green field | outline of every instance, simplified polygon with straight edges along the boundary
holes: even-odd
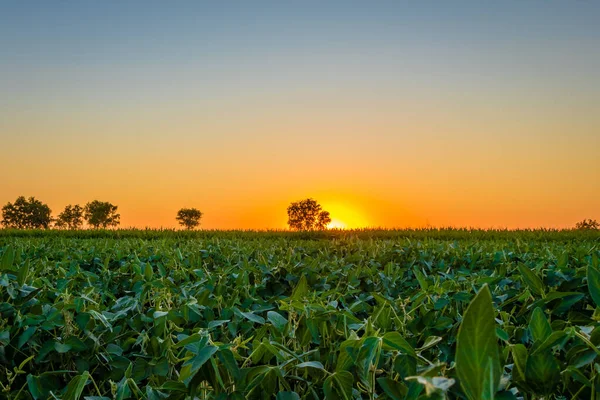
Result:
[[[595,398],[600,390],[600,266],[600,233],[591,231],[472,231],[468,230],[279,232],[94,231],[0,231],[0,398],[123,399],[221,399],[266,398],[415,399],[419,398],[526,399]]]

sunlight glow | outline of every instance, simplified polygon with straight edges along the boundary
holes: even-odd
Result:
[[[332,221],[327,227],[331,229],[354,229],[368,226],[368,223],[364,215],[357,206],[353,204],[343,203],[336,201],[331,202],[326,200],[324,200],[322,204],[324,209],[330,212]]]
[[[347,227],[345,223],[341,221],[336,219],[332,219],[332,221],[327,225],[328,229],[346,229]]]

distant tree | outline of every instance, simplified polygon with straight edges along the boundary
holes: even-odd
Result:
[[[577,223],[576,224],[576,229],[581,230],[596,230],[600,229],[600,223],[595,220],[591,219],[584,219],[584,220]]]
[[[180,225],[186,227],[186,229],[190,230],[196,227],[200,224],[200,220],[203,214],[202,212],[195,208],[183,208],[178,211],[176,218]]]
[[[51,214],[51,210],[48,205],[41,202],[33,197],[26,199],[23,195],[16,199],[14,203],[7,203],[2,209],[2,223],[5,227],[21,229],[47,229],[52,221]]]
[[[94,228],[105,228],[118,226],[120,222],[120,215],[116,212],[118,207],[108,202],[104,202],[96,200],[86,204],[84,208],[84,217],[88,224]]]
[[[83,223],[83,214],[84,210],[81,206],[77,205],[67,205],[64,210],[60,213],[55,221],[55,226],[72,230],[76,229],[80,229]]]
[[[298,230],[324,230],[331,221],[330,212],[322,210],[322,206],[313,199],[309,198],[301,201],[291,203],[287,209],[288,217],[288,224],[291,229]]]

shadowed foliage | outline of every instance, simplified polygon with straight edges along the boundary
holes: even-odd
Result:
[[[176,219],[180,225],[185,227],[186,229],[190,230],[200,225],[200,220],[203,214],[202,212],[195,208],[181,208],[177,214]]]
[[[599,224],[596,220],[590,219],[584,219],[584,220],[577,223],[576,225],[576,229],[583,230],[599,230],[600,228],[600,222]]]
[[[67,205],[63,211],[59,214],[55,222],[55,225],[57,228],[73,230],[82,228],[83,220],[83,214],[84,210],[81,206],[77,205]]]
[[[320,230],[324,230],[331,221],[329,212],[322,210],[322,206],[318,202],[311,198],[291,203],[287,210],[288,216],[288,224],[290,229],[299,231]]]
[[[27,229],[47,229],[52,221],[51,216],[51,210],[48,205],[32,197],[28,199],[23,196],[19,196],[14,203],[7,203],[2,209],[2,223],[6,228]]]
[[[86,204],[84,210],[84,216],[88,224],[94,228],[105,228],[118,226],[120,222],[120,215],[116,212],[118,207],[108,202],[104,202],[96,200]]]

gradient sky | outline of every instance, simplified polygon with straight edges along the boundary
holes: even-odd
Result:
[[[415,227],[420,226],[569,227],[582,218],[600,218],[600,1],[354,1],[233,1],[229,2],[171,1],[0,1],[0,204],[12,201],[19,195],[34,196],[48,203],[56,215],[67,204],[99,199],[119,204],[123,226],[174,227],[176,209],[186,206],[202,209],[204,228],[285,228],[288,202],[312,196],[321,202],[337,222],[349,226]]]

